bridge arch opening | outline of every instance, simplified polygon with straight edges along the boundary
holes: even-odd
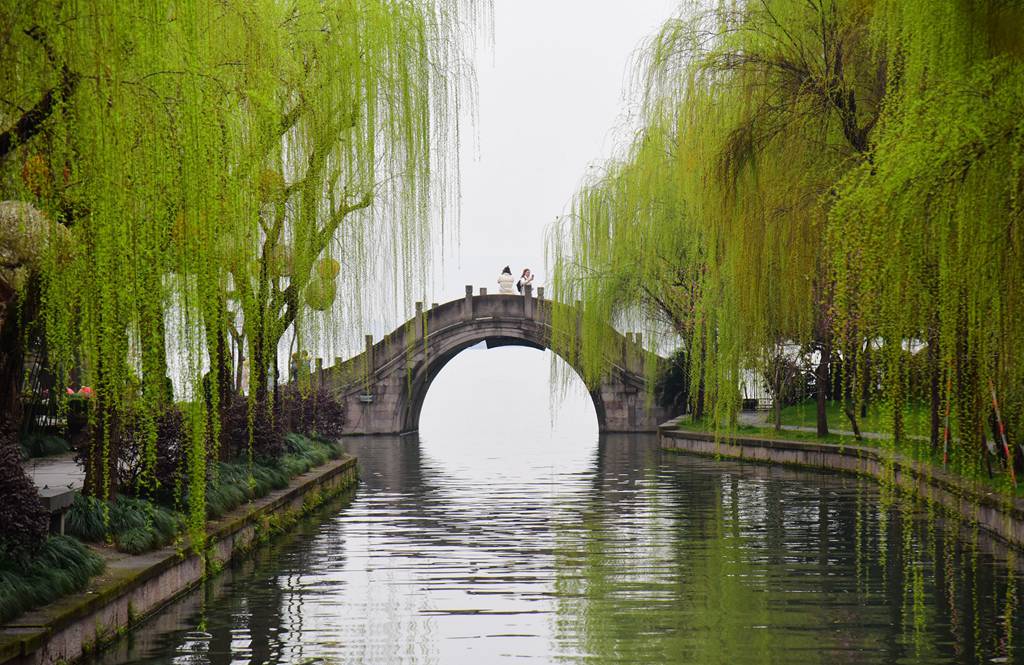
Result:
[[[416,386],[406,414],[406,430],[419,430],[422,440],[453,436],[514,442],[517,437],[547,437],[553,432],[583,440],[596,439],[603,415],[600,395],[590,393],[579,376],[559,357],[547,349],[532,344],[509,344],[493,339],[464,347],[436,359],[428,380]],[[550,384],[552,362],[560,365],[569,378],[565,387]]]

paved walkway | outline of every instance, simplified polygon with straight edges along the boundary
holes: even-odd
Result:
[[[84,469],[75,462],[73,453],[30,459],[22,463],[25,469],[42,494],[52,494],[72,490],[78,490],[82,488],[85,474]]]

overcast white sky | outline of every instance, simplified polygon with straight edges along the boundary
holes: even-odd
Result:
[[[589,166],[612,154],[617,141],[622,141],[630,105],[626,98],[635,49],[677,10],[679,0],[496,0],[494,52],[480,52],[477,61],[479,92],[477,140],[466,139],[463,146],[461,245],[447,249],[444,270],[439,267],[432,301],[443,302],[463,295],[466,283],[495,292],[498,272],[508,263],[516,276],[525,265],[538,273],[537,285],[547,282],[544,262],[546,229],[567,207]],[[525,349],[468,350],[446,366],[428,392],[421,419],[421,433],[427,445],[435,438],[458,436],[454,422],[486,432],[507,408],[529,416],[502,423],[515,436],[538,437],[536,426],[549,427],[556,438],[559,432],[596,437],[597,425],[593,407],[581,380],[570,383],[563,392],[550,381],[551,353]]]
[[[516,276],[524,265],[539,273],[537,284],[545,283],[544,244],[546,227],[566,209],[588,166],[611,153],[627,106],[625,96],[634,50],[677,10],[679,0],[495,0],[493,50],[482,50],[477,57],[479,99],[476,141],[466,132],[462,154],[462,202],[461,245],[447,247],[444,270],[438,266],[433,301],[443,302],[464,295],[464,285],[485,286],[493,293],[500,268],[509,263]]]
[[[678,8],[681,0],[494,0],[494,47],[479,49],[475,61],[478,90],[476,125],[463,118],[461,158],[461,221],[458,245],[451,241],[445,249],[443,265],[438,252],[426,302],[443,302],[463,296],[466,283],[496,292],[498,271],[508,263],[516,275],[526,266],[538,274],[535,285],[544,285],[548,278],[544,264],[546,230],[565,211],[589,167],[612,155],[617,144],[628,138],[624,132],[635,101],[628,98],[636,51]],[[362,349],[362,334],[371,332],[378,339],[412,315],[413,302],[384,304],[389,299],[386,281],[355,286],[363,292],[362,301],[372,303],[359,314],[348,312],[321,337],[322,346],[314,355],[326,357],[347,356]],[[465,370],[481,375],[511,372],[525,381],[547,380],[537,374],[549,361],[539,353],[536,366],[524,367],[522,357],[485,369]],[[280,354],[286,365],[290,339],[282,340]],[[482,359],[478,358],[464,367],[478,367]]]

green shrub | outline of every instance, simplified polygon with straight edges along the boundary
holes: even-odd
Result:
[[[118,549],[124,552],[135,555],[146,552],[157,547],[155,537],[155,533],[151,530],[144,527],[133,526],[115,534],[115,542]]]
[[[65,518],[65,528],[66,532],[88,542],[99,542],[105,539],[107,531],[103,502],[95,498],[79,494],[75,499]]]
[[[5,623],[27,610],[46,604],[62,596],[79,591],[84,588],[91,577],[103,571],[104,563],[101,558],[78,541],[66,536],[55,536],[47,539],[31,559],[25,563],[6,557],[0,557],[0,623]]]
[[[46,540],[48,529],[48,516],[42,505],[35,485],[24,469],[15,433],[9,422],[0,422],[0,556],[20,558],[31,556],[36,548]]]
[[[132,554],[137,554],[158,548],[170,542],[181,529],[182,519],[178,514],[146,500],[119,495],[113,502],[106,503],[95,498],[78,495],[67,515],[65,524],[67,532],[89,542],[100,542],[112,538],[119,550]]]

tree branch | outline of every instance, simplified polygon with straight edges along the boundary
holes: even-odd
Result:
[[[60,83],[46,92],[42,99],[20,117],[13,127],[0,134],[0,161],[5,160],[14,149],[28,141],[40,132],[44,123],[53,113],[59,101],[70,98],[78,84],[79,76],[70,70],[65,63],[60,63]],[[26,31],[27,35],[42,46],[51,64],[57,64],[57,56],[50,45],[44,31],[36,26]]]

